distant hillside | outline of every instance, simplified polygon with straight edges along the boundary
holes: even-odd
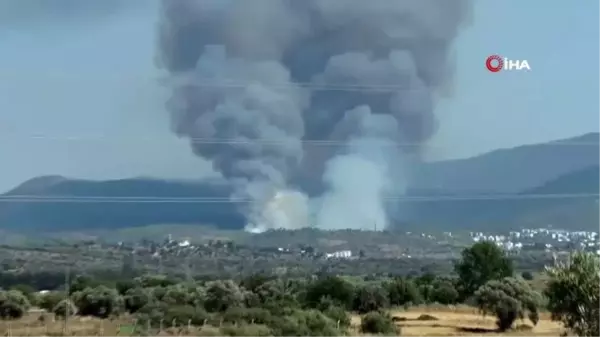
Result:
[[[496,150],[482,155],[466,159],[444,161],[427,164],[421,167],[410,187],[416,190],[435,191],[444,190],[444,193],[517,193],[526,189],[534,188],[560,176],[582,169],[597,165],[600,159],[598,146],[600,137],[598,133],[592,133],[581,136],[542,144],[527,145],[509,149]]]
[[[411,224],[427,225],[432,228],[463,229],[469,229],[473,230],[486,228],[500,229],[507,228],[551,226],[572,229],[580,229],[597,230],[599,221],[598,196],[600,183],[599,178],[600,173],[598,165],[575,172],[569,173],[535,188],[529,189],[516,194],[495,194],[489,197],[481,195],[470,200],[445,200],[420,203],[416,205],[407,221]]]
[[[411,195],[448,196],[462,197],[462,200],[442,200],[399,204],[398,221],[404,228],[467,229],[482,229],[553,225],[570,228],[598,228],[598,198],[526,198],[527,195],[577,194],[586,193],[598,194],[598,146],[588,146],[598,142],[598,133],[579,137],[547,144],[531,145],[496,151],[472,158],[427,164],[413,187]],[[95,202],[0,202],[0,229],[27,231],[39,231],[112,229],[161,224],[197,224],[212,225],[225,229],[241,229],[246,222],[231,203],[176,203]],[[13,196],[98,197],[110,200],[117,197],[156,198],[209,197],[227,197],[231,190],[223,181],[215,180],[199,182],[168,181],[144,178],[103,181],[74,180],[58,176],[47,176],[30,179],[3,196]],[[485,195],[495,195],[495,200],[485,199]],[[584,146],[574,144],[589,144]]]
[[[230,203],[159,203],[93,202],[63,203],[55,202],[33,203],[5,203],[0,203],[0,228],[24,230],[71,230],[119,228],[155,224],[204,224],[217,225],[222,228],[242,228],[244,223],[243,218]],[[156,197],[160,198],[203,197],[227,197],[230,192],[228,186],[219,181],[195,182],[178,182],[141,178],[105,181],[70,180],[63,177],[48,176],[31,179],[4,195],[8,196],[29,195],[70,197],[89,196],[110,198],[119,197]]]

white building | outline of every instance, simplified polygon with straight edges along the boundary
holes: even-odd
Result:
[[[346,250],[342,251],[338,251],[333,253],[329,253],[325,256],[328,258],[349,258],[352,256],[352,252],[349,250]]]

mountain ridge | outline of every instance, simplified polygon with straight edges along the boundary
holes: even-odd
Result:
[[[408,195],[428,195],[433,197],[449,195],[473,197],[472,201],[439,201],[399,207],[398,222],[420,226],[424,224],[447,229],[487,227],[492,228],[544,224],[554,221],[563,222],[574,228],[596,226],[599,220],[593,215],[598,206],[582,200],[522,200],[518,195],[535,194],[598,193],[598,149],[596,145],[600,137],[595,133],[553,142],[498,150],[470,158],[426,164],[420,178],[439,177],[427,184],[417,180],[409,190]],[[245,224],[244,218],[232,203],[201,203],[183,202],[154,204],[117,202],[111,203],[56,203],[8,202],[0,202],[0,229],[27,231],[47,231],[121,228],[159,224],[185,224],[210,225],[225,229],[241,229]],[[232,189],[224,180],[212,178],[200,181],[171,180],[143,177],[98,181],[68,178],[60,176],[40,176],[24,182],[0,196],[7,197],[84,197],[117,198],[129,197],[146,198],[204,198],[209,197],[228,198]],[[476,195],[516,196],[503,201],[477,200]],[[583,223],[577,224],[577,212],[582,213]],[[570,148],[572,152],[565,154],[565,148]],[[583,150],[577,144],[587,144]],[[445,182],[440,190],[439,181]],[[553,146],[558,141],[561,145]]]

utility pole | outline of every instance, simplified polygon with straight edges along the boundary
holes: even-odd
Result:
[[[186,274],[186,278],[188,282],[191,282],[193,280],[192,271],[192,267],[190,259],[190,256],[188,255],[185,260]]]
[[[65,278],[65,314],[63,332],[66,337],[68,334],[68,321],[70,313],[69,311],[70,309],[70,300],[69,302],[70,296],[70,267],[68,266],[66,267]]]

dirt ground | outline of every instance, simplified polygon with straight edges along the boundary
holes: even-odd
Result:
[[[502,333],[498,333],[495,329],[495,317],[482,317],[475,309],[462,306],[458,307],[417,307],[406,310],[395,310],[391,312],[391,315],[396,318],[396,323],[401,329],[401,336],[507,336],[560,336],[563,330],[560,324],[550,320],[549,314],[545,313],[540,313],[540,320],[535,327],[529,320],[519,321],[515,324],[516,328],[510,331]],[[352,323],[354,331],[359,331],[360,320],[360,316],[353,316]],[[419,316],[426,315],[432,316],[431,320],[420,320]]]

